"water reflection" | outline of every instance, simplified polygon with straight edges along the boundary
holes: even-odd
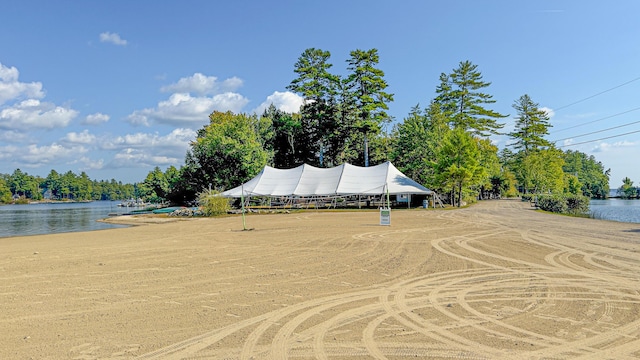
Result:
[[[28,205],[12,205],[0,206],[0,237],[56,233],[97,230],[118,227],[122,226],[98,222],[97,220],[105,218],[111,213],[121,211],[115,202],[107,201],[98,201],[89,203],[32,204]]]

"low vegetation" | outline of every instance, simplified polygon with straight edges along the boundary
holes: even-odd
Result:
[[[227,214],[230,209],[230,199],[220,196],[220,192],[215,190],[205,190],[198,195],[198,200],[199,206],[205,216],[215,216],[220,215]]]

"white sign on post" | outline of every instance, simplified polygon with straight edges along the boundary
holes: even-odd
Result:
[[[390,226],[390,215],[391,209],[389,208],[380,208],[380,225],[385,225]]]

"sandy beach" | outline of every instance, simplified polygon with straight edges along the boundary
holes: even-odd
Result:
[[[97,231],[0,239],[0,359],[445,359],[623,359],[640,357],[640,225],[554,215],[538,212],[519,200],[485,201],[465,209],[449,210],[417,209],[392,211],[391,226],[380,226],[377,211],[310,211],[246,217],[250,231],[243,231],[240,216],[195,219],[125,218],[141,226]]]

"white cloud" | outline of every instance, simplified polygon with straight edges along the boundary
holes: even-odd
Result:
[[[95,113],[93,114],[87,115],[83,121],[82,120],[82,124],[87,125],[97,125],[108,122],[110,120],[110,116],[100,113]]]
[[[157,148],[157,152],[167,151],[167,149],[179,149],[182,156],[188,147],[190,143],[196,136],[196,132],[190,129],[179,128],[164,136],[158,134],[142,133],[129,134],[122,136],[118,136],[114,138],[104,141],[102,145],[102,149],[113,150],[120,150],[130,148],[147,148],[145,149]]]
[[[104,32],[99,35],[100,39],[101,42],[105,42],[110,43],[121,46],[126,46],[128,42],[120,37],[120,35],[116,33],[106,32]]]
[[[21,102],[10,107],[5,108],[0,111],[0,129],[16,130],[51,129],[65,127],[77,116],[78,112],[72,109],[54,105],[54,104],[41,102],[35,99],[29,99]]]
[[[102,145],[103,150],[117,151],[112,161],[105,166],[111,168],[132,167],[148,167],[172,165],[179,165],[184,162],[184,157],[191,141],[197,136],[194,130],[183,128],[173,129],[171,133],[164,135],[145,133],[128,134],[123,136],[119,136],[105,141]]]
[[[185,93],[195,93],[201,95],[208,95],[217,94],[234,91],[241,87],[243,83],[241,79],[234,77],[225,80],[221,83],[219,83],[217,77],[211,76],[206,76],[201,73],[194,73],[194,75],[190,77],[181,78],[178,82],[170,85],[164,86],[161,89],[162,92]]]
[[[104,161],[103,159],[95,160],[92,159],[87,157],[81,157],[80,159],[74,162],[74,163],[82,165],[81,166],[81,170],[98,170],[103,168],[104,166]]]
[[[14,159],[14,154],[17,153],[18,149],[20,149],[16,146],[10,145],[8,146],[4,146],[0,147],[0,160],[2,160],[6,162],[11,161]]]
[[[133,125],[139,125],[150,126],[152,122],[166,124],[183,127],[196,128],[208,123],[208,117],[214,110],[223,111],[239,112],[249,101],[241,95],[234,93],[225,93],[209,97],[194,97],[187,93],[175,93],[170,96],[168,100],[159,102],[156,108],[149,108],[136,111],[127,117],[127,121]]]
[[[87,145],[94,144],[96,139],[95,135],[90,134],[88,130],[84,130],[80,133],[72,132],[67,133],[64,139],[65,142],[73,144],[82,144]]]
[[[67,159],[71,161],[76,158],[79,154],[86,153],[87,149],[81,146],[66,147],[56,143],[50,144],[52,145],[38,146],[33,144],[15,151],[13,157],[13,161],[29,167],[36,167],[51,164],[58,164]]]
[[[553,109],[546,107],[540,107],[539,110],[545,111],[550,119],[554,117],[555,115],[555,111]]]
[[[44,97],[44,93],[42,89],[42,84],[39,82],[24,83],[18,81],[19,75],[19,71],[14,67],[8,67],[0,63],[0,105],[5,103],[5,102],[22,98],[40,98]]]
[[[298,113],[300,109],[304,102],[303,98],[296,94],[291,92],[281,92],[275,91],[272,95],[268,96],[266,100],[256,108],[253,112],[260,115],[272,104],[278,109],[285,112],[290,113]]]
[[[13,130],[3,130],[5,131],[0,131],[0,142],[11,143],[18,143],[27,141],[28,137],[24,132],[20,132]]]
[[[123,150],[115,155],[112,161],[108,166],[109,167],[117,168],[140,167],[148,167],[172,165],[178,164],[181,160],[177,158],[152,154],[136,149],[127,148]]]
[[[622,148],[626,148],[633,147],[639,144],[637,143],[639,142],[633,142],[625,140],[624,140],[612,143],[602,142],[597,144],[591,151],[597,153],[602,152],[606,152]]]

